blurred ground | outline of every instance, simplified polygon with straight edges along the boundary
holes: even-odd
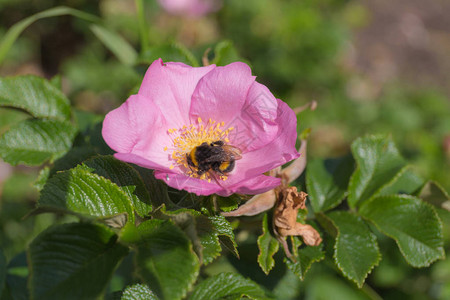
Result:
[[[380,92],[384,84],[399,79],[413,86],[426,87],[435,87],[443,90],[450,96],[450,18],[448,14],[450,10],[450,1],[442,0],[425,1],[417,0],[365,0],[360,2],[366,7],[369,16],[367,26],[358,30],[354,33],[353,46],[349,61],[357,70],[371,81],[373,90],[366,92],[370,94],[376,94]]]

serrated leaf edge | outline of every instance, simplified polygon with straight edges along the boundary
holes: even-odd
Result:
[[[337,241],[341,234],[339,229],[336,225],[334,221],[330,218],[328,216],[324,215],[331,223],[335,228],[337,233],[333,247],[334,251],[333,255],[333,259],[335,263],[344,276],[348,279],[356,283],[358,287],[358,288],[362,288],[368,276],[373,270],[376,266],[378,266],[382,258],[382,256],[378,245],[376,236],[371,232],[372,236],[372,240],[375,241],[375,245],[378,253],[376,260],[372,265],[372,266],[367,272],[361,282],[354,278],[351,278],[348,274],[344,272],[342,267],[338,261],[337,256]],[[368,230],[370,231],[369,227]],[[360,215],[355,215],[358,216]]]
[[[362,218],[368,221],[372,224],[382,233],[395,241],[399,250],[405,259],[408,264],[416,268],[421,268],[428,267],[437,260],[446,258],[444,247],[442,245],[441,250],[442,250],[441,257],[439,257],[434,260],[428,260],[422,265],[416,265],[418,266],[413,265],[409,262],[409,258],[404,252],[397,240],[392,236],[384,232],[376,223],[362,215],[361,216]],[[393,196],[404,198],[410,198],[418,200],[427,206],[431,208],[434,215],[437,218],[440,229],[440,238],[443,239],[443,225],[441,220],[435,210],[434,206],[428,203],[417,197],[410,195],[401,195],[395,194],[393,195],[387,195],[375,197],[365,203],[364,205],[368,205],[370,202],[374,201],[378,198],[392,197]]]

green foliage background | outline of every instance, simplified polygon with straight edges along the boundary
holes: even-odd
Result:
[[[89,144],[100,154],[110,154],[110,150],[100,141],[98,127],[92,126],[95,121],[101,121],[104,114],[121,103],[136,90],[149,62],[161,56],[167,61],[174,60],[200,66],[202,57],[208,47],[214,49],[209,54],[210,61],[221,65],[237,60],[248,61],[259,81],[267,85],[274,94],[294,107],[316,100],[319,107],[313,112],[307,111],[300,116],[299,130],[312,127],[308,154],[313,168],[321,168],[315,159],[340,157],[349,153],[352,141],[364,134],[389,133],[417,174],[440,182],[446,190],[450,190],[450,104],[446,87],[438,84],[417,84],[399,76],[380,84],[349,62],[353,47],[357,47],[357,33],[370,24],[374,13],[362,2],[343,0],[296,1],[260,0],[228,0],[219,12],[197,20],[167,16],[154,1],[147,0],[144,12],[149,24],[147,35],[150,46],[137,56],[131,49],[125,57],[116,54],[113,47],[105,47],[101,40],[109,33],[80,18],[64,16],[39,21],[24,31],[8,53],[0,70],[1,76],[30,73],[50,78],[61,74],[51,82],[62,89],[75,108],[76,121],[87,140],[77,142],[78,148],[73,148],[74,156],[87,158],[91,156],[83,146]],[[275,267],[267,277],[258,265],[257,234],[241,229],[236,234],[240,256],[239,260],[229,252],[202,271],[202,276],[210,276],[211,285],[234,279],[232,274],[218,275],[223,272],[238,272],[263,286],[280,299],[413,299],[448,299],[450,295],[450,263],[448,259],[436,262],[430,268],[416,269],[408,265],[396,247],[395,242],[381,234],[382,226],[374,229],[383,258],[367,279],[368,284],[361,289],[343,277],[330,261],[312,265],[304,281],[298,281],[295,268],[287,269],[280,251],[274,256]],[[26,267],[23,251],[37,235],[51,224],[69,222],[76,217],[57,214],[45,214],[23,219],[35,206],[39,193],[33,185],[40,186],[36,179],[47,175],[38,168],[1,166],[0,171],[9,174],[0,188],[0,245],[11,272],[17,275],[14,284],[25,286]],[[60,5],[71,7],[100,17],[106,27],[117,32],[136,49],[142,48],[134,1],[110,0],[91,1],[87,0],[35,1],[0,0],[0,41],[12,25],[33,14]],[[120,290],[132,283],[130,273],[131,257],[127,256],[114,275],[107,292]],[[28,116],[22,110],[13,111],[0,108],[0,134],[13,127]],[[439,209],[444,229],[444,247],[448,255],[450,247],[450,213]],[[65,170],[76,165],[58,165],[60,152],[44,154],[37,164],[48,159],[55,160],[59,170]],[[343,197],[339,191],[330,191],[335,202],[325,209],[324,203],[312,203],[313,207],[325,210],[338,204]],[[52,179],[67,182],[75,172],[88,172],[82,166]],[[338,228],[345,216],[334,214],[328,217]],[[243,218],[244,228],[252,228],[254,219]],[[65,121],[64,98],[61,102],[61,122]],[[363,209],[364,215],[376,218],[374,211]],[[97,235],[108,237],[111,233],[100,228]],[[194,298],[211,291],[198,289],[194,294]],[[117,246],[117,257],[125,256],[124,250]],[[90,161],[85,168],[95,168],[95,161]],[[45,117],[36,112],[30,112],[34,117]],[[13,300],[27,295],[12,295]],[[255,295],[262,294],[255,286]],[[193,50],[190,56],[184,49]],[[123,191],[114,191],[124,197]],[[142,243],[143,250],[150,246]],[[0,252],[0,266],[3,258]]]

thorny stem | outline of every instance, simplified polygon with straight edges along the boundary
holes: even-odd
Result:
[[[149,42],[148,38],[149,36],[147,23],[145,17],[145,13],[143,0],[135,0],[136,7],[138,20],[141,48],[141,54],[147,52],[149,46]]]

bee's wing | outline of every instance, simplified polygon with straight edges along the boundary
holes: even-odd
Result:
[[[233,158],[236,160],[238,160],[242,158],[242,152],[239,148],[229,145],[224,145],[223,147],[225,151],[228,155],[233,155]]]

